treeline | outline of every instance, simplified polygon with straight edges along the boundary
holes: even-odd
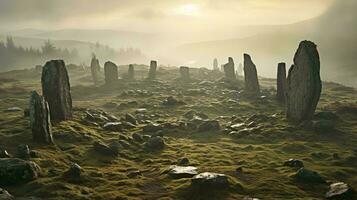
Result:
[[[103,62],[109,60],[122,63],[125,62],[129,63],[134,62],[142,62],[146,59],[142,52],[138,49],[129,48],[125,49],[116,50],[98,43],[92,45],[87,48],[80,48],[79,50],[75,48],[70,49],[64,48],[64,49],[56,47],[50,40],[45,41],[43,45],[38,49],[30,47],[24,47],[20,45],[16,45],[12,37],[8,36],[4,42],[0,41],[0,71],[4,71],[17,69],[30,68],[34,67],[36,65],[42,65],[47,61],[53,59],[63,59],[67,63],[72,63],[82,65],[89,65],[89,62],[93,53]]]

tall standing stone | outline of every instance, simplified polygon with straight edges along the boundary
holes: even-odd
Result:
[[[236,78],[235,74],[234,63],[233,58],[229,57],[228,61],[229,59],[228,63],[223,66],[224,74],[225,72],[225,78],[231,80],[235,80]]]
[[[217,58],[215,58],[213,62],[213,70],[215,71],[219,71],[218,62]]]
[[[130,80],[134,80],[135,78],[135,76],[134,65],[130,64],[128,68],[128,77],[126,77]]]
[[[287,82],[288,87],[287,94],[287,118],[291,121],[298,123],[312,118],[317,106],[318,102],[320,98],[322,85],[320,75],[320,63],[319,54],[316,46],[313,42],[309,41],[302,41],[300,44],[294,57],[294,64],[289,70]]]
[[[148,75],[148,79],[152,80],[156,79],[157,63],[157,61],[151,61],[150,64],[149,74]]]
[[[188,80],[190,79],[189,68],[189,67],[182,66],[180,67],[180,71],[181,79],[184,80]]]
[[[280,63],[278,64],[277,75],[277,100],[282,103],[285,103],[286,99],[287,82],[286,75],[286,64],[284,63]]]
[[[52,131],[51,130],[50,112],[48,104],[45,99],[41,96],[35,91],[31,92],[29,111],[30,115],[30,124],[32,132],[33,139],[37,142],[50,144],[53,143]]]
[[[94,56],[93,55],[91,62],[91,72],[93,80],[95,85],[98,85],[99,81],[99,75],[100,69],[99,60]]]
[[[48,102],[50,111],[51,120],[59,122],[65,120],[72,118],[72,100],[70,90],[70,86],[68,74],[65,64],[63,60],[53,60],[47,62],[43,68],[41,81],[42,83],[42,89],[44,98]]]
[[[106,85],[111,86],[109,85],[114,85],[118,80],[118,69],[117,65],[112,62],[109,61],[105,63],[104,67],[105,83]]]
[[[244,54],[244,69],[245,87],[245,92],[250,96],[258,96],[260,93],[260,88],[257,73],[256,66],[253,62],[249,54]]]

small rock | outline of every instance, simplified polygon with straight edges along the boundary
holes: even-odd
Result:
[[[159,136],[154,136],[156,137],[151,137],[145,144],[146,147],[151,150],[161,150],[165,147],[165,143],[163,138]]]
[[[178,100],[172,96],[169,97],[163,101],[163,105],[167,106],[171,106],[184,105],[185,103],[181,101]]]
[[[283,165],[284,166],[292,167],[296,168],[300,168],[304,167],[304,165],[302,161],[300,160],[294,159],[290,159],[286,161],[285,161]]]
[[[191,185],[198,188],[205,189],[226,188],[225,187],[229,186],[229,183],[227,175],[214,173],[209,172],[205,172],[194,176],[191,180]]]
[[[113,131],[122,131],[124,127],[122,123],[120,122],[110,122],[108,123],[107,123],[103,126],[104,130]]]
[[[6,149],[5,149],[0,146],[0,158],[10,158],[11,157],[8,153]]]
[[[23,145],[19,145],[17,148],[17,154],[19,158],[25,159],[29,159],[30,157],[30,150],[28,146],[29,145],[27,145],[21,144]]]
[[[80,179],[82,171],[83,171],[81,167],[76,163],[72,163],[69,169],[64,173],[64,177],[66,178],[73,179]]]
[[[0,185],[10,185],[31,181],[37,178],[41,172],[41,168],[35,163],[31,161],[27,161],[16,158],[2,158],[4,159],[0,159]]]
[[[182,165],[180,166],[184,165],[188,165],[189,163],[189,159],[185,157],[178,160],[178,165]]]
[[[0,189],[0,200],[14,200],[14,197],[7,191],[1,188]]]
[[[330,185],[330,189],[326,194],[326,199],[333,200],[352,200],[353,192],[353,191],[347,184],[342,182],[337,182],[339,183],[334,183]]]
[[[137,125],[138,124],[137,120],[134,116],[129,113],[128,112],[125,116],[125,119],[126,121],[131,123],[132,124]]]
[[[298,170],[294,176],[297,181],[299,181],[307,183],[326,183],[326,182],[317,172],[313,171],[303,168],[302,168]]]
[[[142,176],[142,173],[138,170],[133,170],[135,171],[130,171],[127,175],[127,177],[132,178],[139,177],[137,176]]]
[[[118,155],[119,154],[119,150],[123,147],[120,142],[116,141],[114,141],[109,144],[109,148],[113,151],[115,155]]]
[[[164,128],[159,124],[154,123],[151,123],[147,124],[147,125],[143,127],[143,132],[156,132],[161,130]]]
[[[198,131],[202,132],[205,131],[219,131],[221,129],[219,121],[215,120],[204,121],[200,126],[199,124]]]
[[[134,141],[139,142],[139,143],[143,142],[143,138],[140,134],[136,133],[133,133],[132,137]]]
[[[97,141],[95,142],[94,142],[93,146],[94,150],[100,153],[111,156],[115,156],[118,154],[114,154],[116,153],[107,145]]]
[[[17,112],[22,111],[22,109],[18,107],[11,107],[4,110],[6,112]]]
[[[192,166],[188,166],[182,167],[184,166],[179,166],[173,165],[175,166],[170,166],[169,170],[168,171],[168,175],[173,178],[176,179],[186,178],[190,178],[198,174],[197,169],[197,168]]]

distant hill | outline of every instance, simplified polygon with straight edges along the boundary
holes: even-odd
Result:
[[[277,62],[284,61],[291,65],[294,53],[298,45],[299,41],[307,39],[312,40],[317,43],[321,56],[322,66],[321,71],[325,80],[329,80],[338,81],[345,84],[357,86],[357,13],[354,8],[357,8],[357,1],[353,0],[345,0],[343,1],[338,1],[326,12],[322,15],[313,19],[289,25],[273,26],[269,26],[268,29],[254,27],[259,31],[256,35],[250,37],[226,40],[195,43],[180,46],[177,50],[178,54],[189,60],[197,59],[197,63],[201,63],[206,65],[212,61],[207,61],[207,57],[213,58],[218,57],[222,63],[226,61],[226,57],[231,56],[235,57],[237,62],[242,62],[241,55],[245,52],[252,54],[253,60],[257,63],[260,74],[267,76],[274,77]]]

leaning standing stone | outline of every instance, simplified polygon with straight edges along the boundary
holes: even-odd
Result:
[[[287,85],[286,74],[286,64],[284,63],[280,63],[278,64],[277,79],[277,100],[282,103],[285,103],[286,97],[286,89]]]
[[[32,133],[33,139],[37,142],[51,144],[49,143],[53,143],[53,139],[51,129],[50,113],[48,104],[43,97],[39,95],[36,91],[31,92],[30,103],[30,110],[29,108],[30,116],[30,122]]]
[[[156,79],[157,62],[158,61],[151,61],[150,66],[149,72],[148,79],[152,80]]]
[[[128,70],[128,79],[130,80],[134,80],[135,75],[134,66],[135,65],[130,64]]]
[[[112,62],[108,61],[109,62],[106,62],[104,66],[105,82],[106,85],[111,85],[116,83],[118,79],[118,69],[117,65]]]
[[[297,51],[294,58],[294,65],[290,68],[287,81],[288,88],[287,93],[287,118],[291,121],[298,123],[312,118],[320,98],[321,90],[322,87],[320,75],[320,63],[319,54],[316,46],[312,41],[308,41],[301,42]]]
[[[231,80],[237,79],[236,78],[235,74],[234,63],[233,58],[229,57],[229,62],[223,66],[224,71],[225,75],[225,78]]]
[[[250,96],[258,96],[260,93],[260,88],[258,80],[257,72],[256,67],[251,58],[250,55],[246,54],[244,54],[244,68],[245,86],[245,92]]]
[[[184,80],[189,80],[190,78],[189,71],[189,67],[182,66],[180,67],[180,71],[181,79]]]
[[[43,68],[42,75],[42,89],[44,98],[48,102],[50,111],[51,121],[60,121],[67,120],[72,118],[72,100],[70,90],[70,86],[69,79],[67,71],[65,64],[63,60],[53,60],[47,62]]]

